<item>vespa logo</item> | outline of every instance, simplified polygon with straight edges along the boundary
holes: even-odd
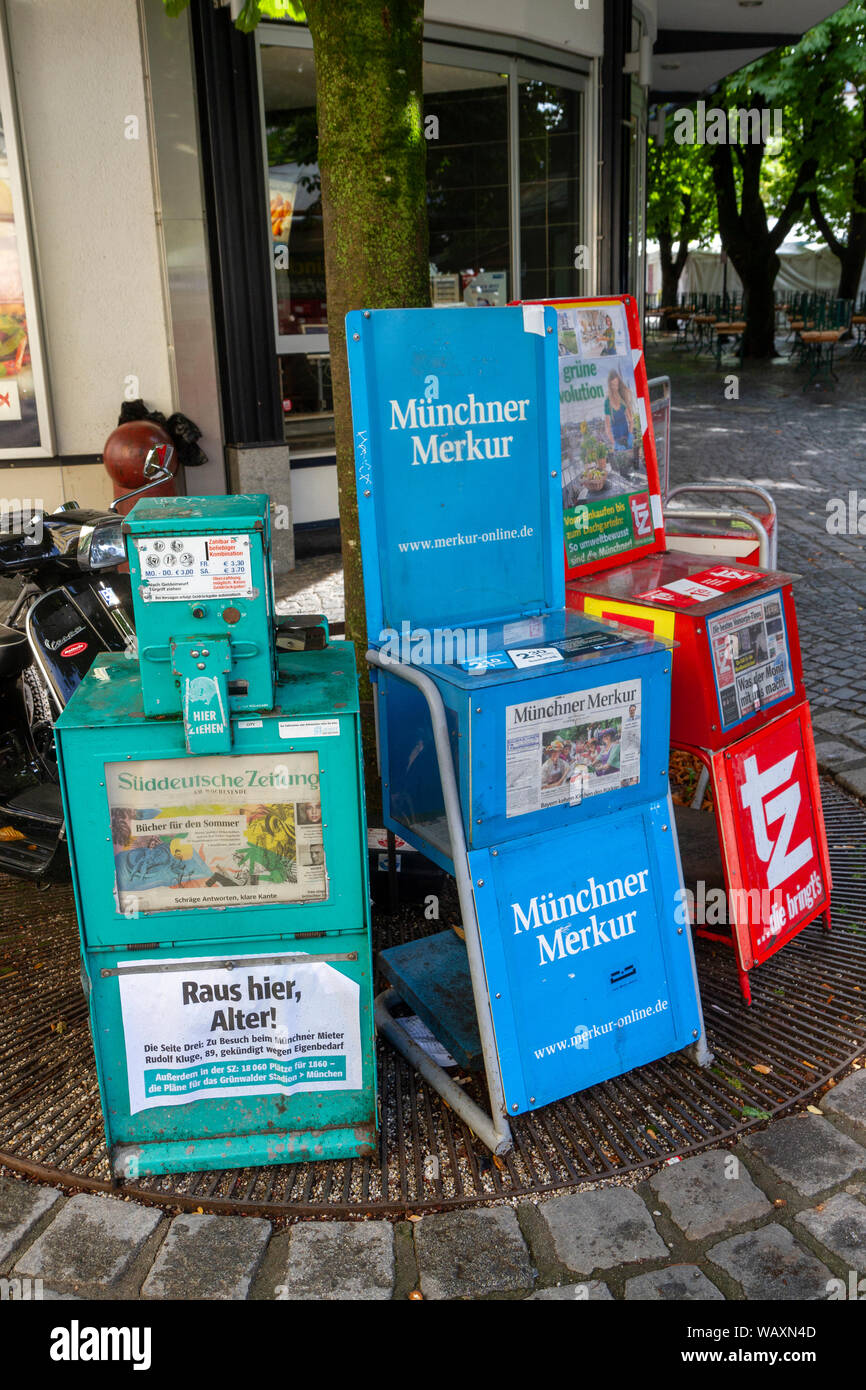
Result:
[[[80,633],[86,630],[85,625],[82,624],[68,632],[60,638],[56,639],[46,639],[44,643],[47,650],[52,651],[56,651],[67,645],[76,636]]]
[[[761,861],[767,865],[767,887],[771,890],[787,882],[789,878],[813,858],[813,844],[810,836],[794,848],[789,848],[802,797],[799,780],[790,781],[797,755],[796,750],[762,772],[758,773],[757,758],[753,755],[744,760],[745,779],[740,791],[742,806],[750,811],[756,851]],[[770,837],[769,828],[782,821],[774,841]]]

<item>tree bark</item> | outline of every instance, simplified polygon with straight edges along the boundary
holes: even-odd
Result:
[[[344,317],[350,309],[429,305],[429,272],[422,83],[423,0],[307,0],[306,9],[316,64],[319,170],[321,175],[329,331],[346,608],[346,635],[355,645],[360,681],[368,808],[377,811],[381,803],[375,756],[371,690],[365,656],[367,643]]]
[[[849,231],[847,241],[840,259],[841,269],[837,293],[839,299],[852,301],[852,306],[856,312],[859,289],[866,255],[866,219],[857,218],[864,224],[855,232],[851,224],[855,220],[853,214],[849,221]]]

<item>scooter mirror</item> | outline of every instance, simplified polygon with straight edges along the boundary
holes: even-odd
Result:
[[[149,491],[153,487],[171,478],[170,465],[174,455],[174,448],[170,445],[161,445],[151,448],[147,453],[143,466],[143,473],[149,480],[144,486],[129,493],[119,496],[109,505],[109,511],[116,512],[120,503]]]

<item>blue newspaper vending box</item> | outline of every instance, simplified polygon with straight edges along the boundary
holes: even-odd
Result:
[[[510,1143],[505,1115],[530,1110],[689,1045],[705,1056],[702,1019],[684,896],[667,776],[671,675],[671,645],[641,633],[566,611],[563,574],[558,400],[547,384],[556,380],[556,312],[536,305],[468,313],[432,309],[352,312],[346,317],[370,663],[374,670],[385,824],[457,877],[467,953],[450,931],[380,953],[384,975],[460,1061],[484,1060],[493,1111],[492,1130],[453,1083],[412,1045],[380,998],[379,1027],[420,1067],[490,1146],[502,1152]]]

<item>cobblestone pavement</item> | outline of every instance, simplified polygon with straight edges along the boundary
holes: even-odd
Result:
[[[650,344],[647,351],[648,374],[672,376],[671,484],[740,480],[758,483],[773,493],[779,513],[779,567],[801,577],[794,590],[800,629],[806,688],[811,701],[819,763],[853,793],[866,797],[866,646],[862,639],[866,609],[866,360],[851,360],[850,350],[842,350],[837,363],[839,380],[834,391],[815,385],[804,391],[805,374],[784,363],[738,365],[734,359],[723,360],[721,367],[663,343]],[[845,534],[831,534],[827,523],[844,512]],[[740,398],[726,400],[725,389],[735,375]]]
[[[308,557],[298,561],[296,568],[289,573],[279,576],[276,582],[276,609],[279,614],[301,614],[324,613],[330,625],[344,622],[345,617],[342,560],[340,553]]]
[[[49,1299],[378,1300],[532,1299],[537,1300],[829,1300],[849,1297],[866,1270],[866,1069],[859,1069],[826,1093],[820,1112],[795,1115],[747,1137],[734,1150],[715,1149],[667,1166],[633,1189],[610,1185],[533,1202],[439,1213],[400,1222],[299,1222],[277,1232],[266,1219],[202,1214],[167,1215],[155,1208],[113,1197],[85,1194],[72,1196],[7,1175],[0,1177],[0,1277],[30,1282],[29,1296]]]

